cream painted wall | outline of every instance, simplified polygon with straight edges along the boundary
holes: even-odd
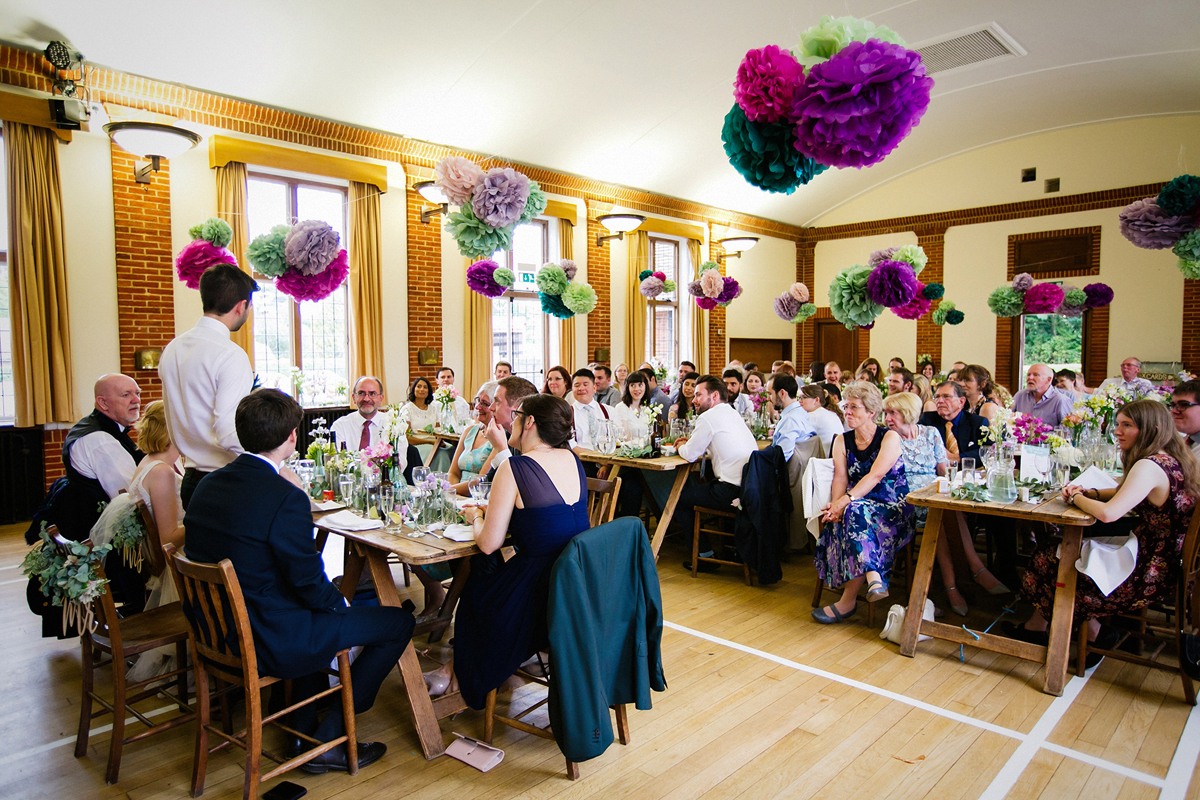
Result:
[[[818,243],[815,250],[814,286],[809,287],[814,303],[820,307],[827,307],[830,283],[838,272],[854,264],[865,264],[872,251],[887,247],[918,243],[915,233],[906,231],[885,235],[824,241]],[[877,318],[875,327],[870,332],[870,355],[886,366],[889,359],[900,356],[908,366],[916,363],[916,321],[902,319],[887,310]],[[960,308],[965,306],[956,300]]]
[[[395,403],[405,399],[409,382],[408,333],[407,257],[406,242],[407,206],[405,192],[405,172],[399,164],[387,163],[389,191],[380,198],[382,272],[381,279],[383,326],[384,364],[389,402]]]
[[[170,161],[172,257],[190,243],[189,228],[216,215],[216,182],[214,174],[209,165],[207,140],[201,145]],[[188,288],[183,281],[173,280],[175,307],[175,334],[179,335],[193,327],[203,311],[198,290]],[[216,131],[206,130],[203,134],[206,138]]]
[[[92,134],[76,132],[71,143],[57,146],[62,195],[72,353],[75,413],[76,418],[89,412],[94,404],[93,384],[100,374],[118,371],[120,365],[117,293],[115,270],[115,240],[110,147],[107,136],[100,132]]]
[[[441,236],[441,252],[442,272],[441,279],[443,316],[442,325],[442,344],[441,363],[454,369],[458,388],[463,393],[473,392],[476,387],[464,387],[461,382],[465,361],[465,322],[466,270],[470,262],[459,251],[454,239],[444,228],[444,217],[438,216],[429,223],[442,225]],[[429,374],[431,380],[436,376]]]
[[[759,242],[738,258],[726,258],[726,274],[738,280],[743,290],[742,295],[726,308],[727,338],[754,338],[785,339],[793,342],[794,350],[795,326],[778,318],[772,311],[773,299],[795,282],[796,268],[796,245],[793,241],[761,236]]]
[[[1055,197],[1169,180],[1178,174],[1200,170],[1200,118],[1196,114],[1120,121],[1069,128],[1021,138],[954,156],[896,177],[859,196],[848,198],[840,205],[817,217],[811,224],[825,226],[988,205],[1044,199],[1044,179],[1061,178],[1061,191]],[[1020,183],[1021,169],[1036,167],[1037,181]]]

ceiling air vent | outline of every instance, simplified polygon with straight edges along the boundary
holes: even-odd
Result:
[[[921,55],[926,67],[927,74],[942,73],[964,69],[978,64],[1027,55],[1026,51],[995,22],[987,25],[953,33],[914,48]]]

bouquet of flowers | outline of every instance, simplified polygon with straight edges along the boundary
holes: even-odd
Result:
[[[385,474],[394,464],[394,449],[391,443],[381,439],[375,444],[363,449],[358,452],[358,459],[364,469],[373,470]]]
[[[107,580],[100,579],[96,567],[112,549],[111,543],[94,547],[88,542],[71,542],[67,556],[59,554],[44,522],[39,533],[40,540],[27,554],[21,565],[23,574],[37,577],[42,594],[50,600],[52,604],[63,608],[63,631],[69,630],[73,623],[81,630],[90,629],[92,621],[91,602],[107,591]]]
[[[452,405],[459,398],[459,393],[456,387],[452,386],[442,387],[435,390],[433,398],[435,402],[439,403],[443,410]]]
[[[326,427],[326,418],[319,417],[312,420],[313,426],[310,432],[312,439],[306,453],[306,458],[323,463],[336,452],[336,447],[329,437],[330,429]]]
[[[662,390],[669,393],[671,386],[675,383],[678,378],[675,370],[667,366],[665,362],[660,358],[656,356],[652,356],[648,361]]]
[[[1006,407],[999,408],[995,417],[981,433],[981,440],[998,444],[1015,437],[1014,426],[1017,413]]]
[[[1017,413],[1012,424],[1012,429],[1014,437],[1018,443],[1039,446],[1047,443],[1049,434],[1053,431],[1053,427],[1048,423],[1032,415]]]
[[[408,421],[400,413],[400,407],[398,403],[384,408],[385,418],[382,425],[381,438],[394,444],[406,436],[409,429]]]
[[[1070,427],[1077,428],[1095,425],[1106,431],[1115,417],[1116,412],[1123,406],[1146,395],[1147,394],[1124,389],[1116,385],[1110,385],[1097,390],[1091,397],[1077,399],[1074,408],[1074,413],[1069,417],[1077,417],[1079,421]],[[1156,393],[1151,389],[1151,394]]]
[[[765,388],[757,392],[749,395],[756,413],[761,413],[764,408],[770,409],[771,405],[770,394]]]

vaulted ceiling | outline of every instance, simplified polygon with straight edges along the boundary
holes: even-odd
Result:
[[[0,40],[41,49],[49,39],[67,39],[95,64],[316,116],[422,139],[797,224],[815,224],[832,208],[882,183],[955,154],[1043,131],[1129,118],[1200,113],[1200,21],[1196,0],[883,0],[861,2],[668,0],[340,0],[214,0],[203,4],[145,0],[0,0]],[[771,194],[748,185],[725,160],[720,137],[723,118],[732,104],[732,80],[744,51],[771,43],[789,47],[824,14],[860,16],[896,30],[912,48],[985,23],[998,23],[1028,54],[937,75],[930,109],[912,135],[884,162],[866,170],[830,170],[790,196]]]

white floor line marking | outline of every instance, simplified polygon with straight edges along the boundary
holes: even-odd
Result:
[[[671,622],[664,621],[665,627],[819,677],[893,700],[927,712],[1019,741],[1018,749],[993,781],[993,785],[1009,772],[1009,765],[1015,765],[1018,754],[1028,754],[1028,759],[1012,776],[1011,784],[1000,794],[988,794],[992,786],[979,798],[1003,798],[1040,747],[1158,788],[1163,786],[1164,779],[1045,741],[1089,679],[1094,670],[1088,671],[1084,678],[1072,677],[1064,688],[1063,697],[1055,698],[1031,731],[1027,734],[977,719],[901,694],[829,672]],[[1193,765],[1200,752],[1200,722],[1196,722],[1197,753],[1190,758]]]
[[[0,581],[0,586],[12,584],[17,583],[28,583],[28,578],[23,577],[21,578],[8,580],[4,581]]]
[[[1186,795],[1195,766],[1200,755],[1200,706],[1192,707],[1166,776],[1159,800],[1182,800]]]
[[[72,735],[53,742],[48,743],[0,758],[0,766],[17,761],[70,744],[75,744],[76,736]],[[145,712],[145,716],[152,717],[177,709],[177,706],[172,705]],[[94,737],[99,734],[110,732],[113,727],[111,723],[91,730],[90,736]],[[129,717],[126,721],[127,725],[139,722],[135,717]]]

